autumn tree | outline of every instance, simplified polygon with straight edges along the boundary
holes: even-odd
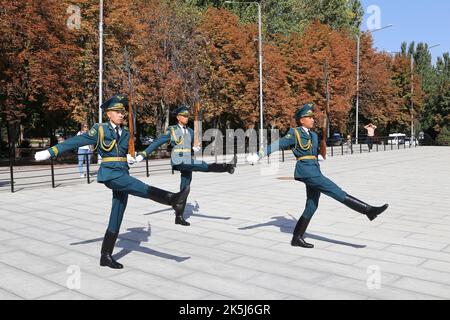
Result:
[[[386,134],[386,128],[391,121],[400,117],[400,106],[402,102],[400,98],[396,95],[396,89],[391,74],[391,65],[392,59],[388,54],[381,52],[376,52],[373,46],[373,40],[370,34],[364,34],[361,38],[360,79],[359,106],[360,126],[359,131],[365,125],[371,122],[375,123],[378,128],[378,133],[382,133]]]
[[[284,44],[283,50],[288,59],[288,79],[296,105],[313,102],[317,109],[319,123],[326,106],[326,89],[324,79],[325,75],[324,68],[325,62],[328,66],[329,87],[331,98],[330,104],[331,126],[343,133],[346,129],[348,114],[352,106],[352,99],[355,93],[355,69],[354,65],[355,45],[347,33],[334,30],[316,21],[307,28],[303,37],[295,34]]]

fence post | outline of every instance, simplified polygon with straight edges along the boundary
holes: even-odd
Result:
[[[384,151],[386,151],[386,144],[383,138],[383,143]]]
[[[286,150],[282,149],[282,160],[283,164],[285,161],[285,156],[284,151]]]
[[[351,140],[350,150],[351,148],[351,155],[355,154],[354,153],[353,148],[353,137]]]
[[[378,143],[377,141],[376,148],[376,152],[380,151],[378,150],[379,146],[378,147]]]
[[[331,156],[333,157],[334,156],[333,145],[333,140],[331,143]]]
[[[148,157],[146,157],[146,176],[149,177],[150,176],[149,171],[149,164]]]
[[[362,145],[361,141],[359,142],[360,148],[360,153],[362,153]]]
[[[87,154],[85,154],[86,165],[87,179],[87,183],[90,184],[90,165],[89,150]]]
[[[344,143],[342,143],[341,146],[341,154],[343,157],[344,153]]]
[[[54,165],[53,158],[51,158],[51,170],[52,184],[52,188],[55,188],[55,184],[54,169]]]
[[[10,154],[10,177],[11,189],[11,193],[14,193],[15,192],[14,187],[14,183],[13,166],[13,160],[14,162],[12,155],[11,157],[11,152]]]

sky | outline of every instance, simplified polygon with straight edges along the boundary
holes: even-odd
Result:
[[[371,30],[393,24],[393,26],[373,33],[375,47],[380,51],[400,51],[401,42],[405,41],[409,43],[414,40],[416,43],[425,42],[430,46],[440,43],[440,46],[430,49],[433,59],[434,64],[438,56],[442,56],[446,52],[450,52],[450,0],[361,0],[365,10],[364,22],[363,20],[362,31]]]

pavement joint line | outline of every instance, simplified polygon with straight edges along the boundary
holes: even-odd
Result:
[[[450,225],[450,216],[444,212],[450,202],[435,186],[435,182],[442,186],[448,185],[444,178],[450,171],[444,160],[449,154],[448,148],[434,148],[437,155],[437,164],[419,170],[425,175],[421,184],[408,187],[413,181],[409,172],[410,166],[418,166],[432,150],[425,147],[402,152],[354,155],[343,158],[339,155],[326,162],[322,172],[351,193],[355,191],[363,200],[387,198],[392,212],[378,223],[364,224],[358,214],[344,215],[345,209],[328,198],[322,202],[319,210],[325,213],[316,218],[317,225],[311,224],[311,234],[351,243],[366,244],[370,251],[366,253],[321,240],[316,253],[312,254],[289,250],[289,229],[293,229],[295,220],[288,224],[257,228],[241,233],[238,229],[257,224],[267,223],[271,217],[277,216],[277,207],[292,211],[298,201],[302,203],[293,215],[298,218],[304,202],[304,185],[294,181],[282,182],[275,179],[280,176],[291,176],[295,162],[293,158],[279,166],[278,174],[267,176],[260,175],[261,166],[239,166],[236,177],[220,176],[216,179],[200,174],[194,177],[192,196],[201,201],[199,215],[214,212],[216,216],[231,216],[231,221],[222,221],[192,216],[192,221],[198,228],[180,229],[173,226],[172,216],[161,214],[145,217],[143,213],[151,211],[142,201],[131,202],[124,220],[127,228],[147,225],[147,221],[151,222],[152,234],[147,243],[134,238],[123,237],[126,246],[138,243],[156,250],[200,259],[192,264],[179,264],[154,256],[147,257],[145,253],[135,252],[128,256],[130,264],[122,273],[102,273],[88,262],[100,259],[94,244],[73,248],[67,243],[102,237],[109,209],[110,199],[101,186],[94,183],[88,186],[82,183],[54,190],[47,188],[44,197],[35,196],[39,191],[26,189],[11,195],[5,203],[6,210],[0,213],[13,229],[0,230],[0,235],[24,253],[49,260],[49,266],[65,265],[58,261],[71,262],[71,257],[82,260],[84,273],[98,280],[121,286],[126,294],[120,298],[136,295],[144,297],[147,293],[153,298],[168,296],[164,291],[155,296],[150,287],[146,291],[135,288],[138,283],[126,285],[126,276],[116,283],[112,277],[139,272],[158,279],[162,290],[165,281],[170,281],[169,288],[180,282],[186,285],[187,299],[190,294],[203,297],[210,295],[229,296],[224,294],[231,286],[223,289],[213,286],[205,291],[206,286],[201,281],[201,273],[218,279],[216,283],[229,280],[250,288],[264,279],[286,278],[279,293],[263,282],[261,293],[292,298],[297,291],[288,282],[308,283],[303,278],[295,278],[295,265],[302,272],[312,272],[308,286],[318,284],[312,278],[325,282],[316,292],[331,293],[328,298],[347,283],[364,283],[364,271],[353,276],[351,266],[365,269],[365,264],[379,263],[387,268],[388,284],[383,286],[388,292],[405,298],[412,294],[440,299],[446,295],[445,288],[450,288],[445,267],[450,261],[450,246],[445,233]],[[180,182],[178,175],[172,176],[169,172],[141,180],[171,189]],[[93,215],[83,214],[77,215],[80,208],[76,201],[88,201],[93,197],[98,198]],[[286,261],[286,274],[266,267],[257,268],[258,260],[279,263],[276,257]],[[40,213],[47,207],[64,203],[67,209],[61,211],[62,220],[52,214],[59,214],[58,210],[33,216],[32,201]],[[48,280],[38,275],[49,275],[60,281],[64,275],[54,271],[43,272],[44,263],[36,268],[27,269],[38,278]],[[22,237],[42,244],[43,249],[35,252],[32,247],[28,250],[19,242]],[[362,292],[360,286],[354,293],[363,299],[384,298],[383,293]],[[376,176],[371,182],[379,185],[369,189],[358,177],[366,175],[368,169]],[[255,201],[248,201],[251,197],[247,191],[233,190],[243,185],[249,190],[257,190]],[[8,261],[21,272],[22,255],[13,256],[14,260]],[[213,262],[206,272],[198,266]],[[192,275],[188,282],[182,282],[184,275]],[[318,294],[301,293],[308,299]],[[181,249],[177,249],[177,240],[185,244]],[[11,254],[11,250],[2,246],[2,252]],[[170,274],[177,270],[182,271],[178,277]],[[39,293],[39,291],[24,291],[26,295]],[[62,289],[49,296],[66,293]],[[314,262],[321,263],[317,270],[313,268]],[[235,267],[237,272],[242,269],[243,274],[232,274]],[[445,284],[439,283],[440,275],[445,278]],[[302,268],[301,259],[309,260]],[[429,211],[428,215],[419,215],[423,210]],[[71,196],[67,201],[63,199],[69,192]],[[215,202],[224,204],[214,209]],[[218,255],[211,261],[211,252]],[[419,202],[417,198],[418,191],[422,195]],[[141,266],[147,259],[150,265]],[[405,278],[402,269],[408,268]],[[164,270],[166,264],[173,269]],[[49,238],[44,234],[55,234]],[[214,264],[222,268],[213,269]],[[48,292],[53,290],[49,283]],[[348,175],[350,167],[353,175]],[[130,214],[136,209],[138,214]],[[150,267],[155,260],[155,268]]]

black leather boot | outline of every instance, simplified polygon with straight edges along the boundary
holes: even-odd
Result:
[[[366,215],[369,219],[371,221],[373,221],[379,215],[385,211],[388,207],[388,203],[380,207],[375,207],[368,205],[368,204],[361,201],[360,200],[349,195],[347,195],[344,201],[344,204],[350,208],[362,214]]]
[[[228,172],[231,174],[233,174],[237,165],[237,157],[238,156],[234,155],[233,159],[228,165]]]
[[[179,211],[181,212],[176,212],[175,223],[183,226],[190,226],[190,223],[185,220],[183,216],[187,201],[187,197],[185,201],[184,200],[183,209]]]
[[[151,186],[148,191],[149,199],[153,200],[159,203],[167,205],[171,205],[177,214],[181,212],[182,215],[186,202],[186,200],[190,190],[190,187],[188,186],[184,189],[178,193],[174,193],[170,192],[160,189]]]
[[[231,163],[213,163],[208,165],[208,172],[219,172],[217,173],[227,172],[231,174],[233,174],[234,173],[236,164],[235,165],[234,161]]]
[[[123,265],[117,262],[112,258],[112,254],[118,235],[118,233],[113,233],[109,231],[106,231],[103,241],[102,245],[101,252],[100,266],[106,266],[115,269],[122,269]]]
[[[218,172],[216,173],[228,172],[227,164],[223,163],[213,163],[208,165],[208,172]]]
[[[183,214],[177,214],[175,218],[175,224],[176,224],[184,226],[190,226],[190,223],[185,220],[183,216]]]
[[[291,243],[292,246],[297,247],[310,248],[314,248],[314,245],[307,243],[304,239],[304,234],[309,224],[310,220],[311,219],[306,219],[302,216],[297,223],[297,224],[294,230],[293,237]]]

